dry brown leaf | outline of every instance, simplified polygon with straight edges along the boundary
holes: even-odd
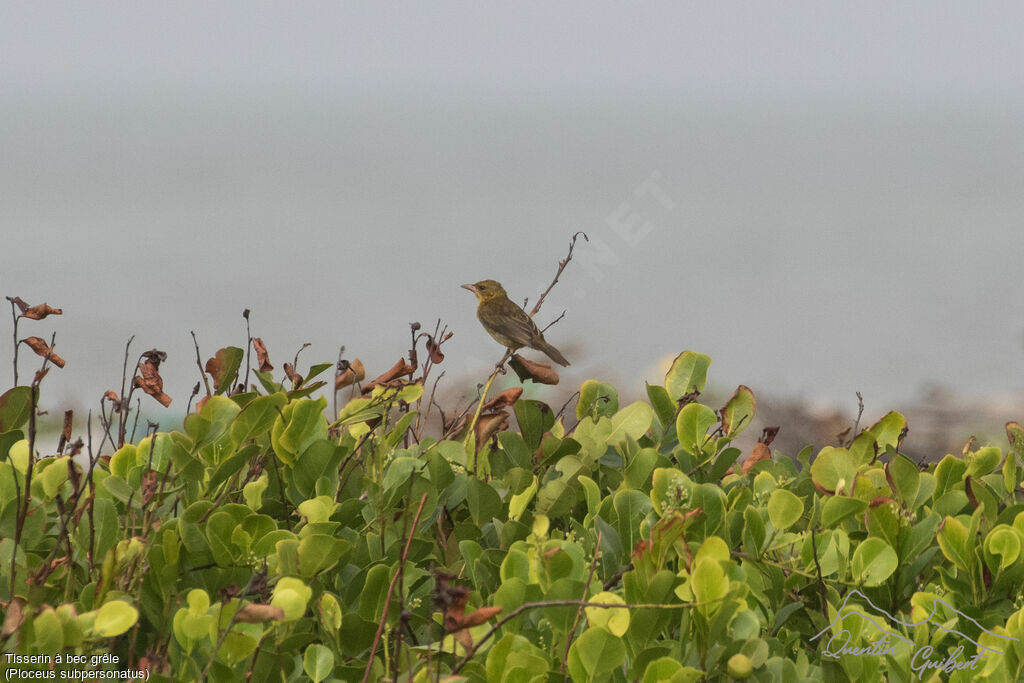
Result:
[[[765,443],[758,442],[754,446],[750,454],[742,464],[742,474],[747,475],[757,463],[771,458],[770,448]]]
[[[508,428],[509,414],[503,411],[497,413],[481,414],[475,426],[476,443],[478,450],[488,440],[497,433]]]
[[[24,600],[16,597],[6,606],[6,611],[2,627],[0,627],[0,637],[6,637],[18,630],[25,618],[24,607]]]
[[[407,363],[404,358],[400,358],[391,369],[374,379],[363,387],[361,391],[363,394],[370,393],[375,386],[386,384],[401,377],[412,375],[415,371],[415,367]]]
[[[518,400],[523,392],[522,387],[513,387],[504,391],[483,405],[482,412],[495,411],[511,406]]]
[[[62,315],[62,309],[51,307],[45,303],[39,305],[22,309],[21,317],[34,320],[40,320],[50,315]]]
[[[261,338],[256,337],[252,339],[253,348],[256,350],[259,367],[259,372],[271,372],[274,367],[269,360],[269,354],[263,341]]]
[[[344,369],[339,369],[335,377],[335,391],[365,379],[365,367],[359,358],[355,358],[351,362],[347,361],[343,361],[345,365]]]
[[[298,386],[302,383],[303,379],[302,375],[298,373],[292,365],[286,362],[283,367],[285,374],[292,382],[294,386]]]
[[[65,361],[53,351],[51,347],[41,338],[32,336],[22,340],[28,346],[39,356],[46,358],[55,365],[60,368],[65,367]]]
[[[263,604],[246,604],[237,611],[236,616],[236,621],[244,623],[263,623],[271,621],[283,621],[285,618],[285,614],[282,608],[276,606]]]
[[[29,304],[21,299],[20,297],[7,297],[9,301],[10,301],[16,305],[22,313],[23,313],[30,308]]]
[[[147,394],[151,396],[165,407],[168,407],[172,403],[172,398],[163,392],[163,381],[159,374],[157,369],[160,361],[167,357],[165,353],[162,358],[157,358],[156,363],[149,360],[140,361],[138,368],[139,372],[134,378],[134,385],[142,390]],[[144,357],[150,354],[155,352],[147,352]]]
[[[518,354],[513,354],[510,359],[509,363],[521,381],[529,379],[537,383],[552,385],[557,385],[559,381],[559,376],[550,365],[528,360],[522,357]]]
[[[435,341],[433,337],[429,334],[427,335],[426,348],[431,362],[435,364],[440,364],[446,358],[440,349],[440,343]]]

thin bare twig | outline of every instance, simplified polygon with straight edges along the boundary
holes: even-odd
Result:
[[[858,435],[859,428],[859,424],[865,408],[861,392],[857,391],[856,395],[858,399],[858,413],[849,442],[847,443],[847,447],[849,447]]]
[[[581,604],[578,609],[572,626],[568,633],[567,640],[560,669],[563,674],[566,670],[569,653],[573,639],[573,635],[578,625],[584,609]],[[582,598],[584,601],[588,599],[589,588],[593,578],[602,541],[602,532],[599,530],[586,584],[584,586],[584,590]]]
[[[369,679],[376,651],[387,619],[391,598],[398,579],[401,575],[401,568],[404,567],[420,516],[428,498],[428,494],[424,493],[414,516],[401,557],[399,567],[391,581],[385,598],[383,610],[378,628],[375,634],[362,680],[362,683],[366,683]]]
[[[574,247],[579,236],[582,235],[585,241],[589,242],[589,238],[584,231],[578,231],[572,236],[566,258],[559,261],[559,265],[555,276],[551,283],[543,293],[542,293],[529,314],[532,318],[539,311],[545,299],[548,294],[558,282],[560,277],[573,256]]]
[[[207,397],[211,396],[212,394],[208,380],[201,360],[200,351],[196,335],[194,331],[190,331],[193,340],[196,353],[196,362],[200,372],[205,388]]]

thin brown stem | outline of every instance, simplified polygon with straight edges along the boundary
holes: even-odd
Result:
[[[369,679],[376,651],[386,624],[391,598],[397,582],[402,573],[401,569],[404,567],[420,516],[428,498],[428,494],[424,493],[414,516],[400,560],[399,568],[396,572],[391,581],[387,592],[379,625],[375,634],[362,680],[362,683],[366,683]]]

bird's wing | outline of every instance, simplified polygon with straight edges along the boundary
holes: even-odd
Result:
[[[532,346],[537,338],[541,337],[541,333],[532,318],[516,305],[514,311],[509,310],[509,315],[502,321],[507,324],[508,329],[503,330],[509,337],[524,346]]]

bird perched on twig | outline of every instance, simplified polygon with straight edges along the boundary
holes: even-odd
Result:
[[[557,363],[567,367],[569,363],[559,351],[545,340],[542,333],[529,315],[519,306],[509,299],[501,284],[493,280],[484,280],[473,284],[466,284],[461,286],[471,291],[477,296],[478,301],[477,316],[486,331],[497,341],[511,351],[524,347],[540,350]]]

